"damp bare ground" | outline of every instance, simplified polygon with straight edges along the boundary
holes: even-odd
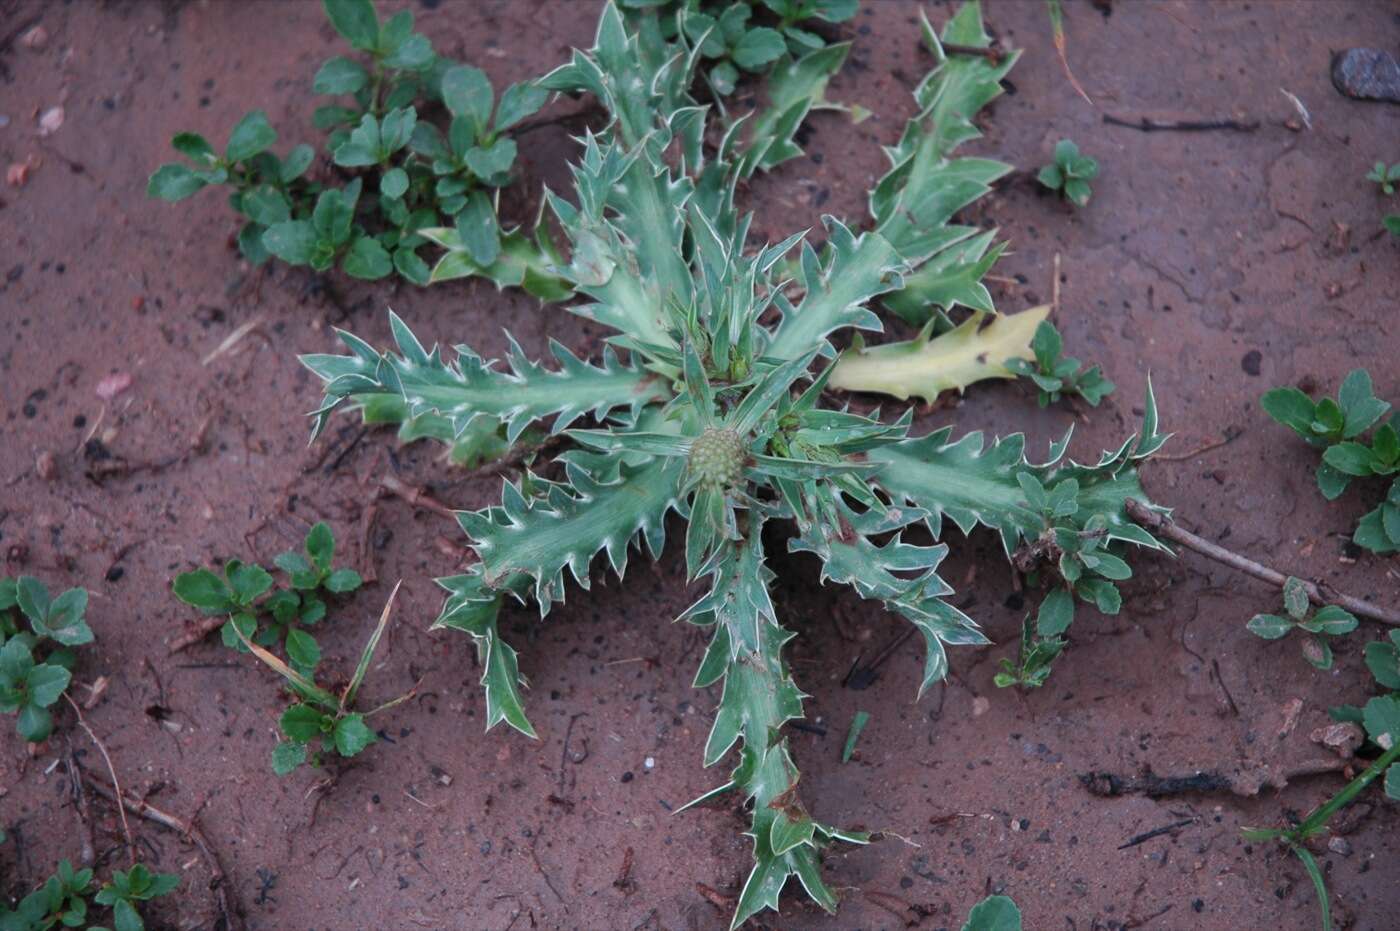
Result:
[[[7,570],[89,587],[99,650],[78,669],[80,682],[111,681],[85,717],[106,742],[126,789],[199,826],[219,854],[248,928],[720,927],[749,862],[732,808],[670,814],[721,777],[698,768],[715,694],[688,689],[698,635],[669,621],[688,601],[675,555],[571,595],[542,625],[528,609],[511,609],[504,624],[521,653],[538,743],[500,729],[487,736],[469,641],[425,631],[439,604],[432,577],[451,572],[465,557],[456,528],[420,496],[457,508],[478,508],[497,495],[498,477],[455,475],[426,448],[396,448],[391,436],[344,421],[319,448],[304,447],[316,390],[294,353],[330,350],[334,324],[383,340],[390,304],[426,338],[462,339],[500,355],[506,326],[535,354],[550,336],[595,351],[600,334],[585,321],[482,284],[433,289],[325,283],[282,268],[263,274],[238,264],[231,213],[213,194],[177,210],[144,199],[145,178],[181,128],[217,134],[251,107],[265,107],[286,143],[314,138],[303,104],[316,66],[335,44],[316,4],[6,2],[0,21],[43,25],[47,43],[0,48],[0,159],[32,164],[22,185],[0,191],[0,544]],[[1059,324],[1075,354],[1102,364],[1121,390],[1082,420],[1074,451],[1085,457],[1130,430],[1149,370],[1178,454],[1146,471],[1148,492],[1204,537],[1382,603],[1400,594],[1393,563],[1349,552],[1346,535],[1372,500],[1325,505],[1312,486],[1311,453],[1264,420],[1256,400],[1267,387],[1310,380],[1330,391],[1350,367],[1370,366],[1382,397],[1400,398],[1393,303],[1400,267],[1363,174],[1400,137],[1400,109],[1342,99],[1329,83],[1329,54],[1395,30],[1383,4],[1117,4],[1109,17],[1085,3],[1066,3],[1070,58],[1095,110],[1063,80],[1041,3],[988,2],[986,16],[1005,42],[1029,49],[977,145],[1024,170],[984,204],[1015,250],[996,270],[999,306],[1013,311],[1051,298],[1059,255]],[[1012,650],[1023,609],[996,541],[980,534],[945,574],[999,646],[955,652],[951,679],[914,704],[921,659],[912,641],[895,650],[862,691],[842,685],[846,670],[900,634],[898,623],[843,591],[817,588],[815,563],[775,554],[780,611],[797,631],[792,667],[810,699],[809,725],[794,735],[807,804],[824,820],[903,834],[828,862],[846,901],[834,920],[793,899],[772,926],[948,928],[990,888],[1015,896],[1032,928],[1316,928],[1313,891],[1291,856],[1243,843],[1238,830],[1309,809],[1342,784],[1327,771],[1241,797],[1239,774],[1317,769],[1327,755],[1308,739],[1328,706],[1365,697],[1359,645],[1376,630],[1346,640],[1331,674],[1243,629],[1277,594],[1189,554],[1142,567],[1117,618],[1083,616],[1047,688],[1024,696],[992,688],[995,660]],[[191,616],[167,592],[173,574],[223,556],[270,558],[324,518],[371,583],[320,638],[334,662],[352,657],[395,579],[405,583],[373,680],[387,697],[424,680],[415,700],[385,717],[380,743],[320,794],[313,774],[271,775],[277,682],[211,642],[168,656]],[[815,223],[822,212],[857,215],[929,63],[917,46],[914,4],[885,0],[848,25],[857,45],[830,96],[877,114],[857,126],[837,112],[812,118],[806,157],[756,181],[747,193],[769,238]],[[446,53],[480,64],[498,84],[541,72],[591,36],[592,3],[414,3],[421,26]],[[12,838],[0,853],[8,892],[76,853],[80,829],[55,743],[32,759],[11,734],[0,738],[0,817]],[[1341,914],[1363,930],[1391,928],[1400,905],[1398,813],[1373,796],[1346,817],[1344,842],[1321,857]],[[1078,416],[1068,407],[1040,411],[1020,386],[977,387],[962,405],[919,414],[922,426],[971,422],[1047,442]],[[217,909],[198,850],[150,824],[135,826],[150,863],[186,876],[185,894],[156,917],[174,928],[210,927]],[[1089,209],[1071,213],[1028,180],[1060,137],[1072,137],[1103,166]],[[531,187],[564,179],[570,147],[563,129],[535,132],[521,152]],[[115,811],[93,798],[98,858],[122,844]],[[1199,132],[1142,132],[1141,118],[1233,124]],[[871,713],[851,763],[839,759],[855,711]],[[1093,772],[1142,786],[1180,790],[1094,793]],[[95,388],[108,375],[130,374],[131,385],[104,402]],[[1296,111],[1281,89],[1305,102],[1313,127],[1295,132]],[[40,116],[59,105],[64,124],[41,139]]]

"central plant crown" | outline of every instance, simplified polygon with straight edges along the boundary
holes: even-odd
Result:
[[[479,646],[489,728],[502,720],[531,737],[515,652],[500,635],[498,618],[505,596],[548,610],[566,595],[565,571],[585,590],[597,554],[621,577],[634,544],[656,559],[665,545],[668,512],[684,517],[686,574],[710,587],[682,616],[710,636],[694,685],[724,684],[703,758],[707,767],[738,751],[729,779],[696,802],[736,789],[750,805],[754,866],[738,898],[734,924],[776,903],[789,876],[828,911],[838,902],[821,875],[819,852],[835,840],[864,844],[870,837],[818,822],[803,806],[783,725],[802,716],[804,698],[782,656],[789,639],[771,597],[761,531],[769,520],[792,520],[798,533],[787,545],[821,559],[823,579],[847,584],[917,626],[927,650],[921,692],[947,673],[946,646],[988,642],[971,619],[945,600],[952,590],[936,573],[947,551],[944,516],[965,533],[982,523],[999,533],[1009,556],[1036,542],[1055,596],[1116,611],[1124,545],[1161,546],[1122,511],[1124,498],[1144,500],[1136,465],[1162,445],[1150,388],[1142,431],[1090,466],[1064,460],[1068,435],[1038,465],[1026,458],[1020,434],[987,443],[980,433],[911,435],[912,411],[889,421],[828,405],[828,387],[932,395],[988,378],[1015,377],[1003,362],[1034,357],[1029,342],[1046,309],[998,318],[982,278],[1001,252],[994,233],[950,222],[1010,169],[999,161],[952,156],[957,145],[979,135],[970,118],[994,97],[1016,57],[946,56],[942,46],[988,47],[978,5],[968,2],[937,37],[925,21],[924,37],[938,64],[914,93],[920,110],[888,153],[892,166],[870,194],[872,228],[862,233],[828,215],[822,246],[800,232],[776,244],[750,247],[750,220],[734,206],[737,182],[799,151],[792,137],[811,107],[821,105],[829,70],[806,57],[778,63],[772,82],[773,108],[747,121],[720,114],[720,135],[706,136],[715,116],[688,94],[700,48],[679,28],[664,40],[655,14],[604,9],[594,46],[540,80],[549,91],[593,94],[611,116],[605,131],[585,134],[570,196],[545,195],[569,245],[555,270],[581,300],[568,308],[614,331],[598,365],[553,344],[557,369],[531,362],[512,340],[506,369],[459,345],[453,358],[423,346],[399,317],[390,315],[396,350],[382,351],[342,333],[349,355],[309,355],[304,361],[326,384],[316,428],[341,404],[405,422],[405,435],[442,438],[462,460],[484,445],[510,446],[536,424],[572,443],[546,470],[503,484],[501,504],[457,515],[480,561],[440,583],[449,593],[436,625],[467,632]],[[900,354],[899,384],[864,380],[860,347],[838,360],[833,333],[882,330],[879,308],[926,328],[917,341],[876,347]],[[452,249],[451,229],[424,232]],[[955,328],[951,315],[961,306],[974,314]]]

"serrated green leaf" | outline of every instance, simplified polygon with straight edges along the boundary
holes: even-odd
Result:
[[[635,413],[646,403],[660,397],[664,387],[654,376],[622,362],[611,349],[604,349],[601,367],[580,359],[556,342],[550,346],[560,369],[552,371],[528,359],[512,339],[509,372],[499,372],[465,346],[456,346],[457,360],[446,364],[439,349],[426,350],[399,317],[390,315],[400,354],[379,353],[347,333],[341,339],[353,350],[350,356],[308,355],[300,360],[325,381],[326,399],[317,424],[318,431],[331,410],[349,398],[383,393],[404,398],[411,417],[430,411],[449,417],[459,435],[479,416],[493,417],[507,423],[507,441],[514,442],[534,420],[554,416],[551,432],[558,433],[587,412],[599,418],[618,408]]]

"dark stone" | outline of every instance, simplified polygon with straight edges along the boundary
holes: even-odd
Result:
[[[1331,70],[1332,81],[1337,90],[1344,95],[1356,99],[1400,103],[1400,63],[1392,53],[1378,49],[1364,48],[1353,48],[1338,53],[1333,58]]]
[[[1258,349],[1248,351],[1243,357],[1241,361],[1241,366],[1244,372],[1251,376],[1259,376],[1261,371],[1262,354]]]

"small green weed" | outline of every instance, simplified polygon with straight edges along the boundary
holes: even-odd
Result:
[[[1372,698],[1362,711],[1361,721],[1371,744],[1381,749],[1380,755],[1359,775],[1334,796],[1295,826],[1287,829],[1268,829],[1246,828],[1241,832],[1244,839],[1254,842],[1277,840],[1289,848],[1299,858],[1310,878],[1318,897],[1323,931],[1332,931],[1330,903],[1323,874],[1313,855],[1306,846],[1307,842],[1325,833],[1331,817],[1354,800],[1372,783],[1384,775],[1384,791],[1389,798],[1400,800],[1400,766],[1395,765],[1400,758],[1400,698],[1393,694]]]
[[[1371,171],[1366,175],[1366,179],[1378,185],[1381,193],[1387,196],[1392,196],[1396,189],[1396,182],[1400,180],[1400,163],[1388,166],[1382,161],[1377,161]],[[1400,214],[1388,214],[1382,218],[1382,226],[1395,237],[1400,237]]]
[[[1006,657],[999,660],[999,670],[994,676],[994,684],[1000,688],[1012,687],[1031,688],[1041,687],[1048,680],[1054,660],[1063,652],[1068,642],[1055,636],[1037,636],[1035,625],[1028,616],[1023,622],[1017,658],[1015,662]],[[1040,615],[1045,616],[1044,602]]]
[[[137,905],[168,894],[179,886],[179,877],[173,874],[153,873],[143,865],[137,864],[127,871],[115,870],[112,881],[95,890],[93,869],[75,870],[67,859],[58,864],[57,872],[19,902],[13,911],[0,904],[0,931],[49,931],[56,928],[88,927],[88,931],[108,931],[106,927],[87,924],[93,905],[111,907],[114,931],[144,931],[145,925]]]
[[[1389,196],[1395,194],[1395,183],[1400,180],[1400,164],[1395,164],[1388,167],[1383,161],[1377,161],[1371,171],[1366,175],[1366,179],[1377,184],[1384,195]]]
[[[142,864],[137,864],[127,871],[118,870],[114,872],[112,881],[104,885],[94,898],[95,903],[112,907],[115,931],[143,931],[145,926],[138,910],[137,903],[145,902],[168,894],[177,888],[180,880],[176,874],[154,873]]]
[[[1356,368],[1345,377],[1336,401],[1326,397],[1316,403],[1295,386],[1274,388],[1261,397],[1261,405],[1274,420],[1288,427],[1312,446],[1324,450],[1316,473],[1319,489],[1328,500],[1334,500],[1344,492],[1353,478],[1374,476],[1389,477],[1400,472],[1400,418],[1393,414],[1387,422],[1376,426],[1392,405],[1375,397],[1369,372]],[[1355,544],[1382,555],[1400,550],[1400,479],[1395,479],[1382,503],[1362,517],[1353,538]],[[1375,427],[1368,444],[1360,441],[1363,434]]]
[[[322,595],[350,593],[361,586],[361,577],[352,569],[333,569],[335,542],[329,526],[318,522],[307,534],[303,553],[287,552],[276,557],[275,565],[289,576],[290,587],[268,593],[275,581],[266,569],[231,558],[225,565],[221,576],[205,567],[178,575],[172,584],[176,597],[210,616],[229,615],[220,633],[226,647],[246,652],[242,639],[247,639],[260,646],[269,647],[281,643],[294,668],[305,675],[314,670],[322,655],[317,640],[303,628],[316,625],[326,617],[327,607]]]
[[[25,740],[35,743],[45,740],[53,730],[53,716],[50,709],[68,689],[76,656],[70,648],[92,642],[94,637],[84,617],[88,601],[87,591],[74,587],[53,598],[39,579],[23,575],[19,579],[0,578],[0,662],[0,713],[17,714],[16,729]],[[23,629],[15,613],[16,608],[28,622],[28,630]]]
[[[1038,389],[1038,403],[1044,408],[1067,394],[1078,395],[1095,408],[1116,386],[1102,374],[1097,364],[1081,371],[1081,362],[1078,358],[1062,356],[1062,339],[1057,329],[1047,319],[1040,322],[1030,343],[1035,359],[1014,358],[1005,363],[1008,369],[1031,380]]]
[[[437,55],[426,36],[413,31],[413,14],[406,9],[381,22],[371,0],[322,0],[329,21],[360,57],[337,56],[321,65],[312,90],[339,100],[315,109],[313,124],[328,133],[324,149],[334,166],[357,175],[341,188],[308,177],[317,156],[311,145],[297,145],[282,159],[269,151],[279,137],[262,110],[250,112],[235,126],[221,155],[203,135],[187,132],[176,135],[171,144],[189,162],[162,164],[149,179],[148,196],[178,202],[213,184],[231,186],[230,204],[246,221],[237,239],[243,256],[257,266],[273,258],[322,272],[337,264],[347,276],[373,280],[395,273],[416,285],[480,274],[501,286],[518,285],[543,298],[557,299],[566,295],[545,268],[551,257],[546,242],[500,226],[495,198],[510,181],[518,147],[506,133],[543,107],[549,92],[528,81],[504,89],[497,106],[493,86],[481,70]],[[458,250],[431,270],[418,251],[428,243],[450,241]]]
[[[1081,208],[1087,205],[1092,194],[1089,182],[1097,177],[1099,168],[1096,160],[1080,153],[1077,145],[1071,140],[1065,139],[1057,143],[1054,152],[1054,161],[1042,167],[1037,175],[1037,180],[1046,187],[1059,193],[1072,204]]]
[[[1286,615],[1256,614],[1246,625],[1251,632],[1266,640],[1280,639],[1296,628],[1310,635],[1303,643],[1303,656],[1317,668],[1325,670],[1332,668],[1333,655],[1327,638],[1348,634],[1357,628],[1358,621],[1351,613],[1335,605],[1326,605],[1313,612],[1305,584],[1301,579],[1289,576],[1283,587],[1283,598]]]
[[[361,587],[361,576],[350,568],[334,568],[335,540],[328,525],[319,522],[308,531],[302,552],[286,551],[275,558],[275,566],[288,576],[290,586],[273,591],[274,577],[263,567],[229,559],[220,575],[204,567],[178,575],[171,586],[177,598],[211,616],[229,616],[220,633],[226,647],[251,653],[283,677],[298,700],[285,711],[279,721],[284,740],[273,751],[273,768],[280,776],[307,762],[319,766],[324,752],[332,750],[345,757],[356,755],[376,739],[363,719],[398,703],[402,698],[363,713],[354,711],[354,700],[389,616],[388,605],[362,654],[354,676],[338,696],[315,682],[315,671],[323,655],[319,643],[304,627],[316,625],[328,615],[324,596],[346,594]],[[281,644],[286,661],[267,649]]]
[[[321,766],[325,755],[333,750],[341,757],[355,756],[376,740],[376,735],[365,722],[366,718],[395,706],[410,697],[413,691],[365,712],[354,711],[356,698],[390,616],[397,585],[384,608],[376,628],[364,647],[352,678],[338,696],[238,633],[245,647],[286,680],[289,689],[298,700],[289,706],[279,718],[279,727],[285,739],[276,745],[272,753],[272,768],[277,775],[286,775],[304,763]]]

